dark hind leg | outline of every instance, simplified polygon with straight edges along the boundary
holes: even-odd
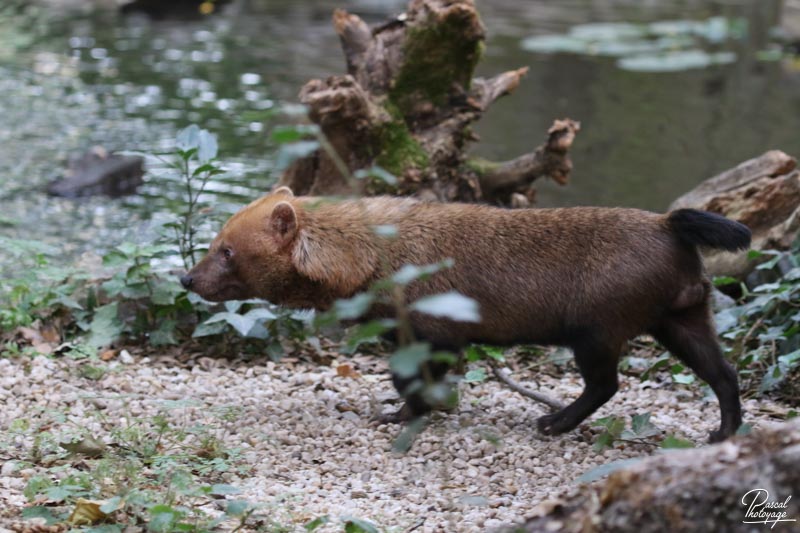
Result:
[[[734,434],[741,424],[742,420],[737,374],[725,360],[719,345],[708,305],[706,302],[689,308],[674,312],[662,321],[651,333],[662,344],[676,357],[685,363],[701,379],[710,385],[717,397],[721,412],[721,421],[720,428],[710,434],[710,442],[718,442]]]
[[[618,389],[617,366],[622,343],[610,342],[605,342],[593,337],[589,337],[582,340],[573,347],[577,364],[585,383],[585,388],[581,395],[572,403],[560,411],[538,418],[537,424],[540,431],[545,434],[554,435],[566,432],[573,429],[612,397]]]
[[[422,364],[418,373],[409,377],[402,377],[392,372],[392,381],[397,391],[405,400],[405,404],[396,412],[381,415],[380,420],[386,423],[398,423],[408,421],[425,415],[435,408],[428,401],[423,392],[426,380],[430,379],[434,383],[441,382],[450,368],[449,364],[442,362],[434,362],[430,361]]]

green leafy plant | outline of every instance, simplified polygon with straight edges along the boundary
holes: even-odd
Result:
[[[639,444],[645,444],[651,446],[657,446],[655,439],[662,434],[662,430],[650,422],[651,412],[631,415],[631,427],[627,427],[626,421],[623,417],[611,416],[598,419],[591,425],[603,428],[603,431],[598,435],[593,448],[597,451],[612,447],[616,442],[623,442]],[[671,436],[661,440],[663,448],[665,443],[671,443],[677,439]]]
[[[267,341],[267,351],[274,359],[283,354],[279,338],[303,338],[308,315],[277,309],[263,301],[229,302],[221,309],[184,290],[177,281],[176,266],[191,268],[206,248],[217,213],[202,197],[211,180],[224,172],[217,160],[217,141],[212,133],[193,125],[178,133],[174,152],[157,156],[180,187],[183,203],[176,217],[155,227],[160,237],[149,243],[123,243],[106,252],[101,260],[104,271],[90,275],[76,268],[51,266],[49,258],[57,253],[53,247],[38,243],[0,237],[0,245],[23,261],[14,273],[0,281],[0,295],[7,304],[0,305],[0,329],[8,331],[59,315],[65,315],[64,337],[71,341],[82,335],[86,344],[96,347],[108,346],[121,340],[158,346],[179,343],[195,337],[217,336],[221,339],[232,336]]]
[[[750,259],[762,261],[756,268],[761,277],[772,280],[755,287],[750,292],[743,284],[744,294],[739,303],[716,314],[717,329],[728,344],[728,357],[734,362],[747,394],[762,394],[778,390],[796,370],[800,364],[800,315],[797,309],[800,305],[800,258],[797,248],[785,252],[766,252],[750,251]]]
[[[31,503],[23,518],[41,517],[51,524],[67,521],[73,526],[90,524],[70,521],[76,516],[91,516],[76,512],[90,500],[105,523],[104,527],[120,527],[132,523],[146,523],[151,531],[210,531],[225,523],[228,529],[245,528],[251,520],[262,520],[270,518],[264,505],[252,503],[237,497],[241,491],[236,487],[219,481],[224,472],[245,473],[248,468],[240,459],[238,450],[223,445],[224,433],[235,430],[240,410],[230,408],[215,410],[211,421],[204,426],[191,426],[181,422],[180,410],[199,408],[190,402],[163,402],[161,412],[151,417],[134,417],[127,412],[123,423],[108,424],[102,411],[95,412],[102,426],[110,425],[111,429],[107,435],[93,435],[83,428],[70,427],[68,419],[57,413],[44,414],[43,424],[55,426],[52,432],[41,432],[41,425],[17,424],[11,430],[10,438],[35,436],[42,451],[31,455],[31,465],[43,472],[29,478],[23,493]],[[206,513],[202,507],[217,499],[226,499],[223,513],[215,517]]]

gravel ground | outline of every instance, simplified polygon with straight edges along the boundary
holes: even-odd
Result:
[[[383,359],[359,355],[345,361],[361,375],[341,371],[335,361],[328,367],[300,360],[248,363],[202,358],[190,366],[124,355],[108,363],[107,372],[99,379],[80,378],[75,360],[42,358],[0,359],[0,427],[8,428],[19,418],[46,425],[51,433],[69,433],[81,428],[108,442],[110,428],[128,423],[131,417],[148,417],[163,411],[175,424],[211,426],[227,447],[239,448],[246,473],[224,473],[220,482],[235,485],[244,491],[236,497],[273,505],[277,520],[298,526],[319,515],[360,517],[391,531],[484,531],[523,519],[535,505],[568,489],[579,475],[604,462],[654,453],[652,445],[624,443],[600,453],[591,448],[598,430],[585,423],[577,430],[555,438],[538,435],[534,422],[546,409],[493,381],[461,385],[461,406],[450,414],[437,414],[406,455],[390,451],[400,426],[378,424],[371,419],[377,412],[396,408],[387,399],[395,397]],[[622,377],[620,392],[593,417],[651,412],[653,422],[664,431],[702,444],[719,421],[717,402],[704,399],[699,389]],[[4,436],[0,455],[5,462],[0,473],[0,523],[8,526],[27,501],[22,492],[27,478],[43,470],[14,462],[30,456],[31,438]],[[528,385],[535,376],[540,390],[562,399],[574,398],[582,388],[579,376],[571,371],[556,377],[518,370],[513,377]],[[762,400],[745,401],[746,421],[756,426],[781,407]],[[66,419],[53,418],[52,412],[66,412]],[[342,531],[339,522],[327,530]],[[228,412],[225,422],[219,413]]]

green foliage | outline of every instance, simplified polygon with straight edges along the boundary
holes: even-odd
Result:
[[[647,413],[633,415],[631,418],[631,428],[623,431],[620,437],[627,440],[642,439],[646,439],[660,434],[661,430],[654,425],[650,420],[651,414]]]
[[[761,261],[756,270],[763,279],[772,280],[747,291],[735,306],[720,311],[716,316],[717,329],[729,346],[727,355],[734,363],[743,385],[743,389],[749,394],[763,394],[781,389],[789,384],[788,378],[795,373],[800,365],[800,313],[796,310],[800,304],[800,256],[794,247],[790,252],[765,252],[751,251],[749,257]]]
[[[475,362],[490,359],[499,362],[505,362],[505,354],[503,348],[487,345],[470,345],[465,351],[465,358],[467,362]]]
[[[599,434],[594,444],[594,449],[599,452],[606,448],[611,448],[617,442],[630,442],[655,446],[653,439],[659,437],[663,431],[650,421],[651,413],[635,414],[631,416],[631,426],[628,428],[624,417],[610,416],[598,419],[592,424],[604,430]],[[687,443],[672,436],[668,436],[661,441],[661,447],[677,447],[682,443]]]
[[[37,319],[50,317],[59,313],[83,309],[82,305],[78,302],[81,283],[86,275],[74,268],[55,267],[49,263],[58,250],[41,242],[13,239],[0,235],[0,247],[17,261],[12,266],[1,269],[0,290],[0,331],[8,331],[20,326],[29,326]]]
[[[377,336],[393,332],[398,341],[398,346],[389,359],[391,371],[402,377],[415,380],[404,389],[403,394],[420,394],[432,405],[451,408],[457,400],[457,391],[448,383],[441,383],[434,380],[429,368],[429,363],[441,361],[452,364],[459,360],[454,353],[433,351],[429,343],[415,341],[410,313],[420,313],[439,318],[466,322],[477,320],[479,316],[478,306],[475,301],[460,294],[452,292],[424,297],[410,303],[405,301],[405,288],[412,283],[423,282],[442,270],[453,266],[453,261],[448,259],[439,263],[428,265],[405,265],[390,276],[376,282],[366,291],[345,300],[336,301],[331,310],[316,317],[317,327],[326,326],[341,320],[359,320],[369,316],[370,309],[377,304],[395,311],[395,318],[366,320],[351,330],[345,345],[351,350],[365,342],[377,340]],[[405,432],[394,445],[398,449],[407,449],[417,432],[412,425],[410,430]],[[485,378],[485,371],[477,370],[468,375],[466,379],[476,381]]]
[[[429,296],[421,298],[410,305],[408,309],[434,316],[464,322],[480,322],[480,317],[477,302],[456,292],[452,291],[446,293]]]
[[[172,158],[166,160],[167,165],[179,173],[185,188],[185,206],[178,220],[165,224],[163,229],[174,232],[172,236],[177,243],[184,268],[189,269],[196,263],[196,254],[202,249],[197,241],[198,228],[209,213],[208,206],[201,202],[201,196],[211,178],[225,172],[216,163],[218,147],[216,137],[209,132],[194,125],[190,125],[179,133],[176,139],[176,151]]]
[[[621,438],[622,433],[625,427],[625,421],[622,417],[610,416],[595,420],[592,425],[604,428],[604,431],[600,434],[595,442],[594,447],[595,451],[601,451],[605,448],[612,447],[613,443]]]
[[[0,446],[13,446],[15,441],[35,437],[44,452],[32,455],[27,467],[36,468],[40,473],[29,478],[23,493],[28,500],[37,504],[24,511],[23,518],[44,518],[49,525],[64,522],[80,498],[100,501],[99,510],[107,515],[103,530],[117,530],[132,523],[147,524],[149,531],[214,531],[224,522],[226,530],[251,528],[251,522],[274,522],[266,504],[249,502],[238,497],[241,490],[220,480],[224,472],[245,473],[249,468],[240,458],[238,449],[225,447],[222,442],[225,432],[236,431],[240,410],[229,408],[212,411],[210,419],[202,426],[186,425],[183,410],[204,407],[188,402],[162,402],[160,413],[150,417],[132,417],[126,409],[123,421],[105,419],[104,410],[93,413],[99,420],[92,426],[112,428],[106,435],[90,434],[87,429],[70,427],[67,418],[59,413],[44,414],[40,425],[18,424],[0,438]],[[219,498],[226,500],[221,516],[211,516],[201,509]],[[80,444],[85,441],[108,442],[100,454],[83,452]],[[53,433],[41,431],[42,425],[53,426]],[[80,443],[67,446],[57,444],[66,440]],[[276,524],[274,530],[284,530],[283,526]]]
[[[308,522],[304,527],[308,532],[314,531],[320,527],[328,523],[330,520],[328,516],[324,515],[325,516],[318,517]]]
[[[350,518],[345,519],[344,529],[345,533],[378,533],[378,530],[376,526],[370,522],[362,519],[349,517]]]
[[[678,449],[693,448],[695,444],[690,441],[683,439],[670,435],[668,436],[662,441],[661,446],[662,449]]]
[[[146,342],[153,346],[176,344],[194,337],[217,336],[221,338],[233,335],[269,341],[269,354],[277,358],[282,351],[277,339],[281,334],[294,338],[302,335],[305,318],[302,314],[276,310],[263,301],[227,302],[221,312],[181,287],[174,272],[176,264],[190,269],[206,246],[202,240],[209,236],[208,226],[215,210],[203,200],[203,193],[212,178],[224,172],[217,162],[217,140],[211,133],[192,125],[177,134],[175,152],[159,157],[171,171],[179,174],[184,203],[176,218],[156,227],[159,237],[151,243],[123,243],[106,252],[101,259],[104,272],[90,275],[74,267],[52,267],[49,262],[58,250],[46,244],[0,237],[0,243],[12,256],[21,258],[16,272],[0,281],[0,330],[9,331],[18,327],[47,322],[57,316],[67,316],[70,327],[62,333],[71,341],[81,335],[88,346],[97,348],[113,344],[123,339],[129,342]],[[84,367],[85,375],[100,378],[100,370]],[[282,139],[292,139],[292,133],[285,131],[275,135]],[[199,322],[193,332],[191,318]]]

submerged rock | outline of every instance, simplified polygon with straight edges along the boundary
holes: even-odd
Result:
[[[139,185],[143,184],[144,164],[144,158],[140,156],[110,154],[103,148],[98,146],[91,149],[81,156],[70,160],[69,166],[63,176],[49,185],[46,191],[52,195],[72,198],[99,195],[105,195],[113,197],[118,197],[135,193]]]

